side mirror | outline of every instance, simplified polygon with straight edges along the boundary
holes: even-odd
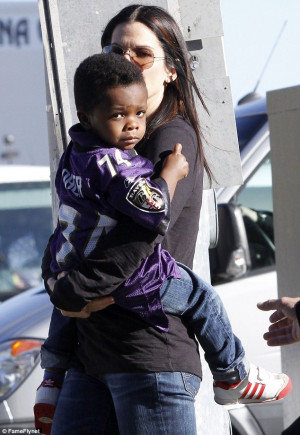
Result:
[[[249,247],[244,221],[240,207],[232,203],[226,204],[218,204],[218,240],[215,248],[209,250],[211,275],[211,279],[213,284],[231,280],[243,276],[251,267],[251,263]]]

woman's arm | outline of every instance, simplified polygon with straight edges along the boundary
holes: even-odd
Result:
[[[203,165],[200,165],[196,134],[190,125],[181,118],[176,117],[165,125],[159,128],[149,139],[146,146],[137,151],[153,161],[155,166],[155,174],[160,173],[163,158],[172,150],[174,142],[178,142],[182,144],[182,152],[186,157],[189,164],[189,172],[188,176],[178,183],[172,202],[171,211],[171,218],[168,230],[162,242],[162,247],[169,251],[172,256],[178,261],[192,268],[197,238],[202,197],[203,185]]]
[[[147,142],[142,144],[138,151],[139,153],[153,162],[155,169],[155,175],[160,174],[163,166],[164,159],[172,152],[175,143],[180,143],[182,146],[182,153],[186,158],[189,165],[189,171],[188,176],[178,183],[172,200],[171,213],[171,220],[168,228],[168,232],[173,227],[181,214],[195,188],[196,183],[196,179],[200,179],[200,183],[197,184],[197,191],[194,191],[195,195],[194,199],[201,208],[203,183],[203,165],[200,165],[200,160],[198,151],[196,135],[191,127],[187,123],[176,118],[163,126],[159,128],[150,138]]]

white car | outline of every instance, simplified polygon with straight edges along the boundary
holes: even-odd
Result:
[[[50,188],[50,171],[48,166],[33,166],[1,165],[0,170],[0,302],[20,292],[33,287],[41,283],[40,263],[42,255],[48,239],[52,231],[52,214]]]

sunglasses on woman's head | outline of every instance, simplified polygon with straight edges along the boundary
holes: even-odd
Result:
[[[144,47],[137,47],[133,49],[130,48],[124,49],[120,46],[116,44],[113,44],[103,47],[103,53],[113,53],[124,56],[125,54],[129,56],[133,63],[135,63],[141,70],[150,69],[153,65],[155,60],[161,60],[166,58],[164,57],[159,57],[155,56],[151,49]]]

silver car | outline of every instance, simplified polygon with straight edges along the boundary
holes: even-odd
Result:
[[[6,428],[34,428],[33,419],[33,408],[36,388],[40,384],[42,377],[42,370],[39,365],[40,359],[40,347],[48,333],[50,315],[53,307],[46,292],[41,286],[24,292],[3,302],[0,306],[0,423],[0,429]]]

